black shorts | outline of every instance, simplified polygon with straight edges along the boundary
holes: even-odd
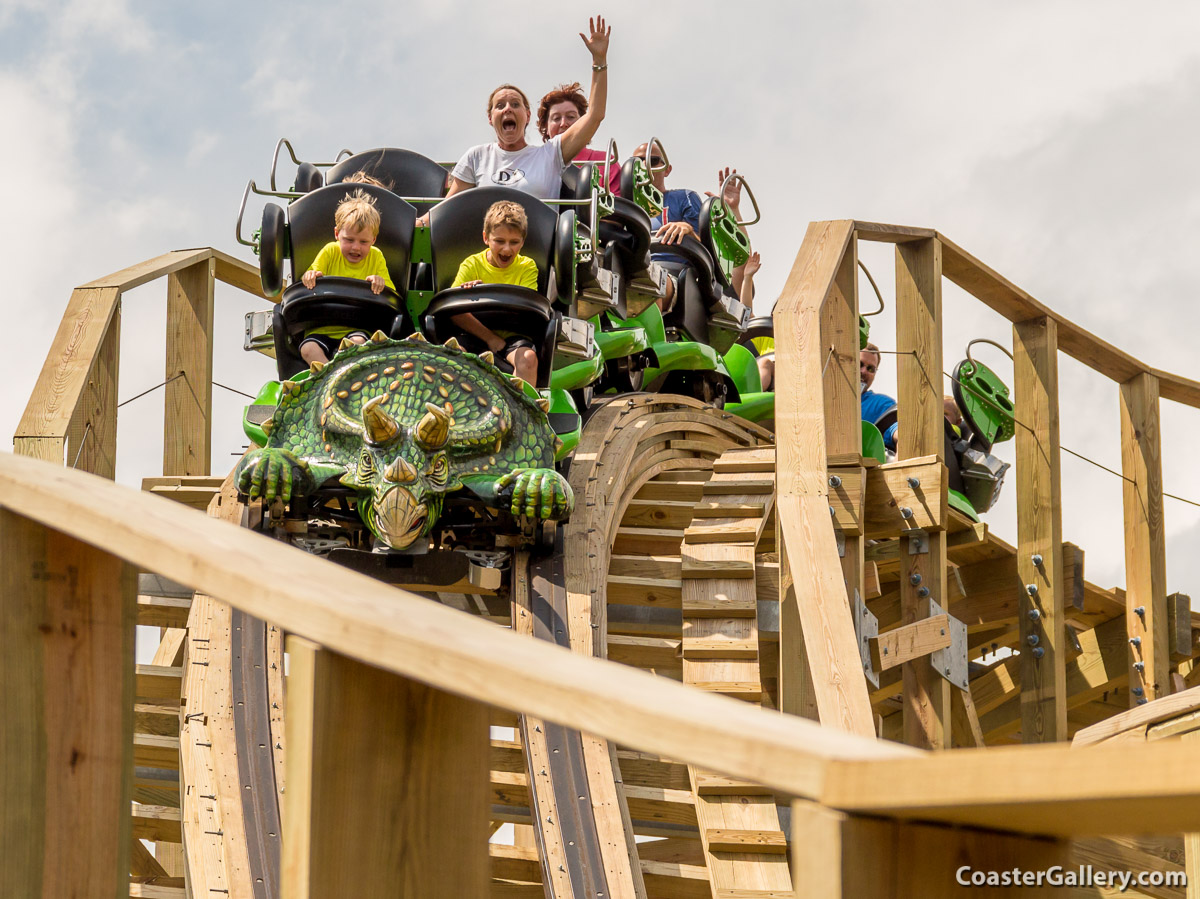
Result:
[[[324,334],[314,334],[305,337],[300,343],[298,349],[303,347],[306,343],[313,342],[319,345],[325,353],[327,359],[332,359],[338,349],[343,338],[335,338],[330,335]],[[352,331],[345,337],[361,336],[364,341],[369,340],[369,335],[362,331]]]
[[[530,338],[514,335],[505,338],[505,344],[502,350],[494,354],[494,362],[501,371],[511,373],[513,368],[506,358],[510,353],[519,348],[537,349]],[[486,343],[473,335],[463,333],[458,338],[460,343],[464,350],[478,355],[488,350]]]

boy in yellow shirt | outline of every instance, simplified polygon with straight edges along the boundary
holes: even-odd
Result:
[[[321,276],[366,279],[374,294],[380,294],[385,286],[395,290],[382,252],[374,246],[380,229],[381,219],[372,199],[360,189],[344,198],[335,211],[335,241],[325,244],[301,279],[305,287],[312,289]],[[343,326],[321,326],[306,333],[299,349],[303,361],[327,363],[336,351],[342,339],[347,337],[359,345],[369,339],[366,333]]]
[[[524,209],[514,201],[500,201],[490,207],[484,219],[483,239],[487,249],[466,258],[460,266],[451,287],[473,288],[486,284],[511,284],[537,291],[538,267],[532,259],[519,255],[527,234],[528,222]],[[520,336],[501,336],[486,327],[473,314],[464,313],[453,317],[452,321],[469,335],[508,361],[517,376],[532,384],[537,384],[537,354],[531,340]]]

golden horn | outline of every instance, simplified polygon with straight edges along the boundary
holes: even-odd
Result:
[[[375,397],[364,404],[362,408],[365,435],[368,442],[377,446],[390,442],[400,435],[401,430],[397,421],[382,409],[381,405],[387,398],[386,394]]]
[[[417,480],[418,473],[415,467],[408,462],[402,457],[398,457],[385,469],[385,479],[392,482],[402,484],[411,483]]]
[[[494,364],[494,354],[490,351],[486,351],[478,355],[478,357],[480,360],[490,365]]]
[[[448,440],[450,427],[450,416],[445,410],[431,403],[426,403],[427,414],[418,423],[415,430],[415,436],[418,443],[422,448],[430,451],[442,448]]]
[[[443,345],[444,348],[450,350],[461,350],[461,346],[458,340],[452,336],[445,341]]]

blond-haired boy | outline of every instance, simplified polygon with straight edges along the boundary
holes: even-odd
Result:
[[[528,224],[524,209],[513,201],[500,201],[490,207],[484,218],[483,239],[486,249],[465,259],[460,266],[451,287],[473,288],[486,284],[511,284],[537,290],[538,268],[534,261],[520,254],[527,234]],[[465,313],[453,317],[453,322],[469,335],[508,361],[517,376],[532,384],[537,384],[537,354],[531,340],[518,335],[501,336],[486,327],[473,314]]]
[[[310,289],[314,288],[318,278],[328,276],[360,279],[368,282],[374,295],[381,293],[385,286],[395,290],[382,252],[374,246],[378,236],[381,220],[372,198],[360,189],[345,196],[335,211],[334,240],[323,247],[301,279],[303,284]],[[298,349],[304,362],[328,362],[344,337],[361,344],[367,339],[366,333],[343,326],[322,326],[307,332]]]

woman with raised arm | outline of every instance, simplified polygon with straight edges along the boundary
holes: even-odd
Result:
[[[541,145],[529,145],[524,138],[531,116],[530,104],[525,94],[513,85],[505,84],[495,89],[488,98],[487,115],[496,137],[494,142],[470,148],[452,170],[447,197],[477,185],[493,185],[517,188],[541,199],[558,199],[561,188],[561,175],[564,168],[591,140],[605,116],[607,88],[607,54],[610,32],[602,16],[589,20],[590,36],[580,35],[592,57],[592,76],[588,108],[573,124]]]
[[[568,130],[587,113],[590,104],[583,94],[579,82],[564,84],[545,94],[538,105],[537,127],[545,143]],[[620,168],[615,159],[610,159],[607,153],[584,146],[569,162],[602,162],[610,192],[619,194],[619,178]]]

